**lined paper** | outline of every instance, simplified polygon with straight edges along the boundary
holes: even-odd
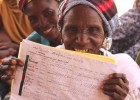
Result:
[[[9,100],[108,100],[108,96],[104,95],[101,90],[102,82],[106,79],[108,75],[115,72],[113,67],[117,66],[114,64],[115,60],[111,58],[107,57],[104,57],[100,56],[97,60],[96,57],[90,57],[93,55],[71,52],[67,51],[38,44],[30,41],[24,40],[21,44],[19,55],[19,59],[20,59],[25,62],[26,55],[27,55],[31,56],[29,58],[28,65],[22,90],[22,96],[18,95],[21,79],[22,81],[22,76],[23,68],[18,68],[16,74],[16,78],[13,83],[11,96]],[[99,60],[99,58],[102,59],[106,59],[104,60]]]

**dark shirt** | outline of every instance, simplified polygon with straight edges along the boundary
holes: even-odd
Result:
[[[10,88],[11,86],[10,85],[6,83],[1,81],[0,84],[0,94],[1,100],[4,100],[4,98],[9,91],[10,93]]]

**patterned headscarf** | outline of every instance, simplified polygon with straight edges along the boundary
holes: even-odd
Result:
[[[28,3],[32,1],[33,0],[20,0],[19,3],[19,7],[22,11],[23,9]]]
[[[107,31],[108,35],[111,35],[115,30],[118,25],[118,16],[116,6],[113,0],[65,0],[59,7],[58,13],[59,15],[58,25],[61,31],[62,25],[62,23],[63,19],[67,12],[75,6],[80,4],[89,6],[95,10],[100,16],[102,18],[104,25],[104,29],[106,33]]]
[[[25,6],[30,2],[33,0],[20,0],[19,3],[19,8],[23,11]],[[57,1],[59,3],[63,1],[64,0],[54,0]]]

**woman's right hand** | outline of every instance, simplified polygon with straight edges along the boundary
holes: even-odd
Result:
[[[23,66],[24,65],[22,61],[14,57],[8,57],[6,58],[5,58],[2,60],[2,64],[0,66],[0,81],[8,82],[9,84],[9,81],[15,78],[14,73],[15,69],[16,71],[17,66]]]
[[[19,45],[15,43],[11,42],[0,42],[0,59],[10,56],[14,56],[15,55],[18,53]]]
[[[103,89],[103,93],[109,96],[110,98],[110,100],[124,100],[127,95],[129,91],[129,81],[127,79],[125,74],[121,73],[114,73],[108,76],[110,77],[106,80],[104,82],[102,89]]]

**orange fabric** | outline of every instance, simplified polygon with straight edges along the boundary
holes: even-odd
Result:
[[[24,6],[30,2],[32,1],[30,0],[20,0],[19,3],[19,8],[22,10]]]
[[[21,39],[24,39],[33,31],[28,20],[27,15],[26,17],[18,7],[17,2],[17,0],[0,0],[0,15],[2,19],[3,26],[4,28],[11,40],[18,44],[23,40]]]

